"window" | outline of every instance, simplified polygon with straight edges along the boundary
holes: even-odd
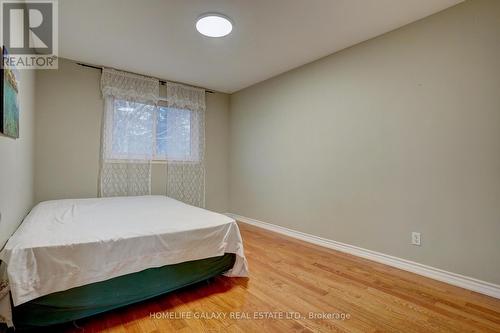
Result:
[[[159,107],[158,111],[156,128],[157,130],[156,136],[157,140],[156,145],[156,154],[160,159],[169,160],[196,160],[193,155],[191,141],[193,136],[191,129],[191,115],[192,111],[184,109],[180,109],[164,107]]]
[[[111,149],[107,154],[110,159],[117,160],[124,159],[151,160],[189,162],[200,162],[200,149],[199,116],[194,111],[163,106],[158,106],[122,100],[114,99],[112,104],[114,109],[112,122]]]

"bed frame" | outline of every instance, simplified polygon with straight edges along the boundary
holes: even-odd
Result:
[[[222,256],[153,268],[104,281],[78,287],[44,296],[15,307],[13,311],[15,325],[17,329],[28,329],[37,328],[69,322],[149,299],[210,278],[222,274],[233,267],[235,260],[235,254],[226,254]]]

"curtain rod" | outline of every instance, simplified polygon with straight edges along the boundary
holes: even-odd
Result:
[[[83,67],[86,67],[100,70],[101,72],[103,68],[104,67],[102,67],[80,63],[77,62],[77,65],[79,65]],[[191,87],[204,89],[206,93],[211,93],[211,94],[215,93],[214,91],[210,90],[204,88],[186,84],[174,81],[170,81],[168,82],[183,84]],[[166,85],[166,80],[159,79],[160,84],[162,85]],[[132,72],[128,72],[128,73],[140,75],[141,74],[134,73]]]

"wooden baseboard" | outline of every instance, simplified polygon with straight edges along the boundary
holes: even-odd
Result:
[[[328,239],[305,233],[280,226],[268,223],[231,213],[225,214],[238,221],[275,232],[304,241],[350,254],[371,260],[414,273],[437,280],[466,289],[490,296],[500,299],[500,285],[495,284],[458,274],[393,256]]]

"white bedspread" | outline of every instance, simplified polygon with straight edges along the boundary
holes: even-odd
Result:
[[[36,206],[8,242],[0,255],[0,259],[6,263],[12,298],[15,306],[19,305],[41,296],[83,285],[101,281],[150,268],[218,256],[228,253],[236,253],[236,262],[232,270],[227,272],[226,276],[247,276],[247,264],[244,254],[242,239],[236,222],[229,217],[185,204],[165,196],[145,196],[90,199],[72,199],[43,202]]]

